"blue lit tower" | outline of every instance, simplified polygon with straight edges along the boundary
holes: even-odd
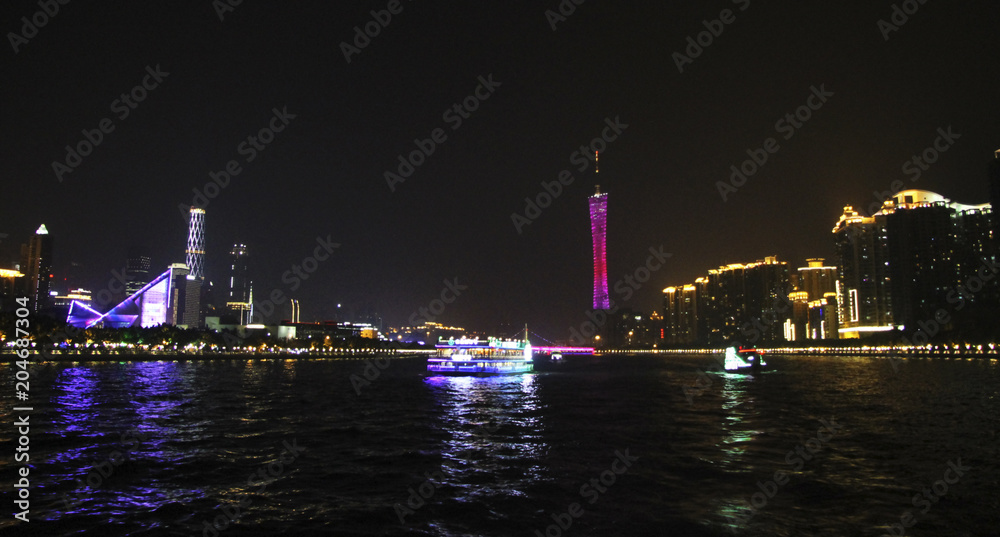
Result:
[[[193,206],[190,208],[189,231],[186,252],[186,263],[190,272],[189,273],[192,278],[203,281],[205,276],[204,269],[205,243],[205,210]]]
[[[607,280],[606,251],[606,236],[607,194],[601,192],[598,184],[595,194],[589,198],[594,263],[593,310],[610,310],[610,305]],[[595,164],[596,170],[595,174],[600,173],[597,164],[598,155],[595,151]]]

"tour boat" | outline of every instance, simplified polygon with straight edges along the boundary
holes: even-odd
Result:
[[[437,355],[428,359],[427,372],[444,375],[485,376],[529,373],[533,371],[532,348],[526,337],[522,340],[505,340],[491,337],[484,340],[467,338],[442,340],[436,345]]]
[[[741,347],[728,347],[725,352],[725,360],[724,367],[726,371],[735,372],[751,373],[760,371],[767,367],[763,354],[755,349],[748,349]]]

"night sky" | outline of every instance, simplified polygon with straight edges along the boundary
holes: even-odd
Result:
[[[395,326],[439,296],[447,278],[468,286],[437,320],[490,332],[501,322],[531,325],[549,339],[565,339],[591,305],[591,246],[587,198],[594,190],[593,166],[571,163],[572,154],[601,134],[608,118],[629,125],[600,156],[600,184],[609,195],[608,256],[610,286],[640,266],[655,246],[674,255],[625,305],[647,312],[660,306],[663,287],[689,282],[720,264],[751,261],[775,254],[797,268],[809,257],[832,257],[832,228],[844,205],[866,206],[897,179],[969,205],[988,202],[987,166],[1000,146],[997,52],[996,3],[930,0],[885,39],[877,21],[893,16],[893,2],[775,2],[719,0],[688,3],[585,1],[553,29],[545,11],[559,12],[559,2],[402,2],[386,27],[347,62],[341,46],[390,2],[243,2],[220,17],[211,1],[100,3],[70,1],[14,53],[11,38],[40,8],[36,0],[2,3],[2,124],[0,266],[13,267],[21,244],[43,222],[54,237],[57,290],[79,285],[98,291],[124,262],[129,244],[148,247],[156,274],[184,258],[187,222],[178,209],[233,159],[242,170],[207,206],[207,277],[220,286],[228,280],[225,257],[234,241],[250,246],[256,299],[276,288],[301,300],[303,320],[332,318],[338,302],[355,311],[374,310]],[[716,184],[772,136],[781,148],[725,202]],[[573,173],[573,182],[519,234],[511,218],[565,169]],[[390,189],[384,176],[437,128],[447,137],[409,178]],[[66,145],[76,145],[107,117],[115,129],[60,182],[51,164],[66,161]],[[342,245],[294,293],[281,274],[313,253],[319,236]],[[901,168],[948,127],[961,136],[915,182]],[[680,73],[674,57],[727,8],[735,19]],[[814,86],[833,93],[788,140],[775,122],[806,103]],[[270,123],[276,108],[296,116],[249,162],[238,146]],[[499,84],[460,125],[446,112],[490,77]],[[118,97],[142,83],[148,68],[168,73],[126,117]]]

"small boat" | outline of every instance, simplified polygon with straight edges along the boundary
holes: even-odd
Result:
[[[529,373],[533,371],[533,352],[526,333],[525,340],[507,340],[491,337],[484,340],[477,338],[441,339],[437,345],[437,355],[428,359],[427,372],[441,375],[486,376]]]
[[[725,370],[731,372],[754,373],[759,372],[767,367],[763,354],[755,349],[749,349],[741,347],[728,347],[725,352],[725,359],[724,366]]]

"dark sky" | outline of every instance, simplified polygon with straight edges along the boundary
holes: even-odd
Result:
[[[987,202],[986,167],[1000,143],[996,3],[928,1],[885,41],[877,22],[892,16],[892,2],[844,1],[584,2],[553,30],[544,12],[558,9],[559,2],[410,2],[348,64],[340,46],[389,2],[271,2],[247,0],[220,19],[210,0],[160,2],[68,3],[14,53],[9,33],[0,52],[4,197],[0,225],[0,262],[13,265],[19,246],[43,221],[54,236],[57,280],[101,290],[131,244],[146,245],[158,270],[183,259],[187,225],[177,209],[232,159],[243,171],[207,205],[208,279],[226,281],[224,254],[235,240],[250,246],[257,299],[275,288],[300,299],[304,320],[331,317],[335,304],[378,311],[393,325],[439,296],[447,278],[469,286],[438,320],[490,331],[498,322],[529,323],[549,339],[566,338],[591,304],[591,258],[587,198],[593,191],[592,166],[579,173],[570,155],[602,132],[608,117],[629,125],[601,156],[601,188],[609,193],[608,257],[610,286],[645,263],[650,246],[674,255],[625,305],[648,311],[660,305],[662,287],[689,282],[712,267],[774,255],[801,267],[807,257],[832,257],[831,230],[845,203],[866,206],[897,179],[968,204]],[[715,186],[769,137],[778,137],[779,151],[725,203]],[[383,174],[439,127],[447,137],[410,177],[390,191]],[[51,165],[107,117],[115,127],[76,169],[58,181]],[[565,169],[576,178],[520,235],[510,219]],[[725,9],[735,10],[735,20],[680,73],[672,57]],[[294,293],[281,274],[313,253],[317,237],[329,237],[342,246]],[[938,127],[962,135],[916,182],[902,172],[902,164],[935,142]],[[807,102],[812,85],[834,93],[788,141],[776,130],[775,121]],[[295,117],[251,163],[236,149],[284,107]],[[491,74],[500,85],[458,128],[442,114]],[[125,118],[111,106],[156,66],[170,74]],[[36,1],[12,0],[0,7],[3,32],[17,32],[40,9]]]

